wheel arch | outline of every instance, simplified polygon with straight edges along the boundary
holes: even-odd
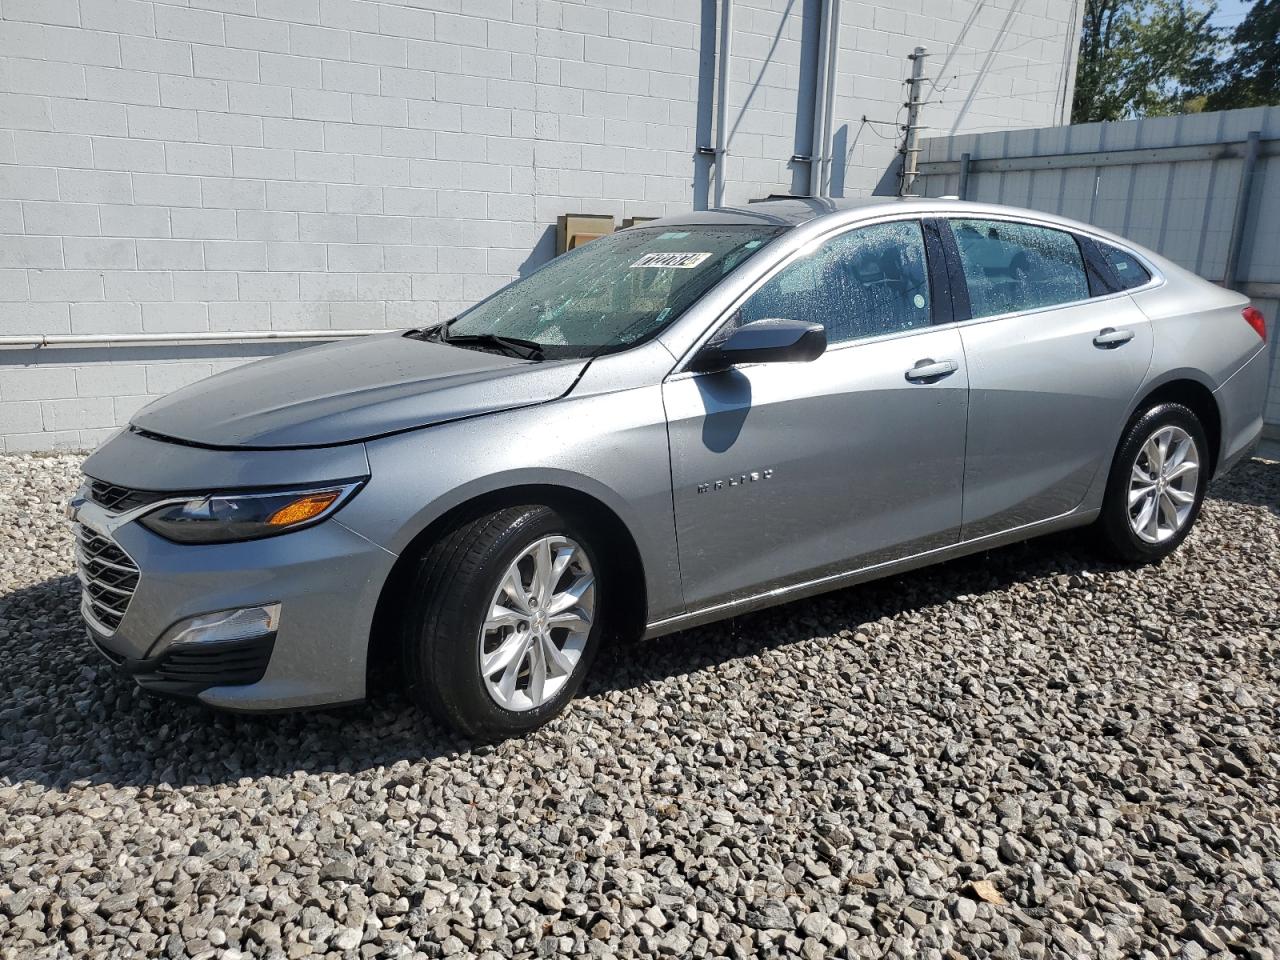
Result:
[[[621,593],[622,605],[610,612],[609,638],[640,636],[647,622],[648,602],[644,563],[635,538],[619,514],[600,498],[578,488],[558,484],[528,482],[478,492],[444,510],[409,539],[382,585],[372,621],[368,646],[368,673],[394,667],[398,653],[397,595],[408,587],[415,564],[427,547],[463,522],[509,507],[527,504],[543,505],[581,520],[601,532],[601,542],[592,541],[610,576],[635,585],[633,589]]]
[[[1160,403],[1169,402],[1179,403],[1191,410],[1202,423],[1209,443],[1210,465],[1209,477],[1214,476],[1221,458],[1223,437],[1222,415],[1212,389],[1200,378],[1188,371],[1181,371],[1157,384],[1149,385],[1131,411],[1127,423],[1138,413]]]

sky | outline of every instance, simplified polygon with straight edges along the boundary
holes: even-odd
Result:
[[[1218,26],[1228,29],[1232,29],[1243,20],[1245,15],[1253,5],[1252,0],[1219,0],[1217,12],[1211,22]]]

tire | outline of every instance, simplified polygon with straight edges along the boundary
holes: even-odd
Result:
[[[1101,545],[1111,557],[1130,564],[1158,563],[1175,550],[1187,536],[1198,517],[1211,473],[1212,456],[1202,423],[1190,409],[1178,403],[1160,403],[1136,414],[1126,429],[1114,459],[1097,528]],[[1169,440],[1162,483],[1150,457],[1160,458],[1161,443]],[[1191,444],[1179,460],[1179,451],[1187,439]],[[1193,458],[1198,467],[1190,472],[1185,465]],[[1145,484],[1139,474],[1157,479],[1155,483]],[[1154,494],[1154,519],[1147,509]],[[1130,496],[1140,496],[1131,511]]]
[[[510,507],[463,523],[425,551],[409,579],[410,598],[402,625],[402,657],[408,694],[441,723],[472,739],[491,742],[527,733],[559,714],[575,695],[600,646],[606,585],[598,580],[602,567],[585,533],[573,519],[542,505]],[[555,583],[570,588],[556,595],[564,603],[581,587],[578,606],[548,616],[555,605],[529,597],[529,590],[537,591],[539,581],[532,579],[542,556],[554,563],[567,550],[574,556]],[[512,670],[500,669],[488,683],[481,665],[481,656],[527,650],[507,660],[517,668],[507,702],[500,702],[503,681],[511,679]],[[515,593],[499,593],[514,563],[524,605],[514,602]],[[505,612],[501,625],[489,629],[490,613],[500,608]],[[580,620],[570,626],[549,625],[576,615]],[[528,553],[539,544],[547,544],[546,554]],[[542,686],[536,687],[540,662],[544,667]],[[547,652],[546,641],[556,644],[556,653]],[[581,620],[590,605],[589,623]]]

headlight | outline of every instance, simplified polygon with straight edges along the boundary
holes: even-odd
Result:
[[[340,482],[310,489],[256,493],[234,493],[199,496],[177,502],[169,502],[140,518],[139,522],[162,537],[180,543],[221,543],[269,537],[315,524],[336,512],[362,486],[363,480]]]

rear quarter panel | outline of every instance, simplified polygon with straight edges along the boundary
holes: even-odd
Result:
[[[1262,341],[1240,315],[1249,300],[1238,293],[1215,285],[1167,261],[1162,260],[1156,264],[1166,274],[1166,282],[1150,289],[1135,292],[1132,299],[1153,323],[1156,339],[1151,375],[1155,378],[1172,371],[1194,370],[1209,389],[1217,389],[1262,346]]]
[[[1166,276],[1166,282],[1152,289],[1135,292],[1133,300],[1151,320],[1156,344],[1147,383],[1139,394],[1139,400],[1161,385],[1178,380],[1194,380],[1215,394],[1222,428],[1217,460],[1220,469],[1229,464],[1251,443],[1261,429],[1267,376],[1265,343],[1240,315],[1248,300],[1237,292],[1217,286],[1153,254],[1151,258]]]

